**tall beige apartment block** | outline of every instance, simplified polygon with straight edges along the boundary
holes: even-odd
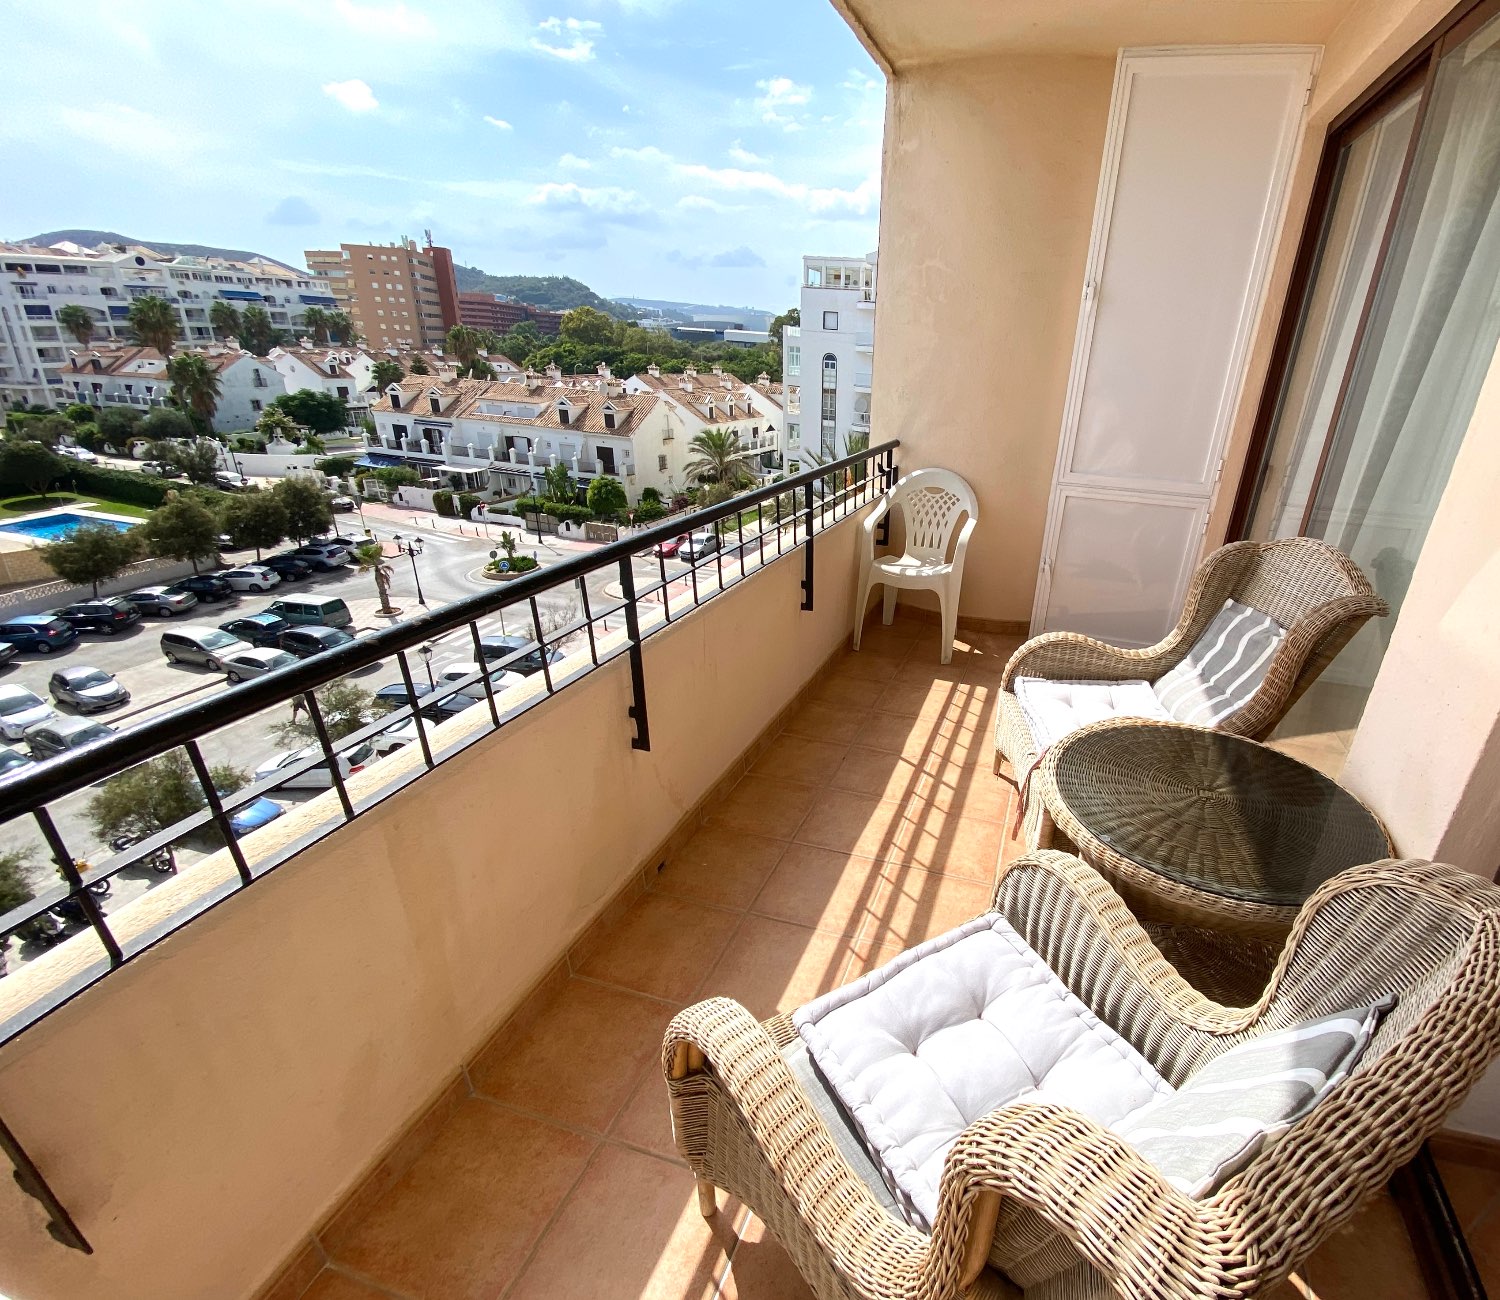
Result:
[[[441,290],[446,278],[450,297],[456,301],[451,258],[445,249],[419,246],[413,239],[405,238],[393,244],[341,244],[337,250],[307,250],[306,257],[313,274],[327,277],[340,308],[349,313],[362,339],[371,350],[441,348],[446,329]]]

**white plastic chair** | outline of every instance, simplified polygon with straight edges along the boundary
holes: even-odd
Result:
[[[852,648],[859,650],[870,591],[875,584],[884,584],[883,621],[887,626],[893,621],[900,588],[936,590],[941,610],[941,664],[951,663],[966,548],[977,522],[977,503],[972,489],[958,474],[940,468],[916,470],[900,479],[865,521]],[[875,530],[880,522],[894,507],[900,510],[905,522],[905,552],[899,556],[875,556]],[[961,530],[957,524],[966,515]]]

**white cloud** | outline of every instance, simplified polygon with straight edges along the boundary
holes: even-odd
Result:
[[[591,60],[594,56],[594,41],[577,39],[567,46],[552,45],[534,38],[530,41],[532,48],[538,51],[569,62],[583,62]]]
[[[535,50],[566,61],[575,62],[589,61],[594,57],[595,41],[584,33],[602,33],[602,25],[596,21],[579,19],[575,17],[562,18],[551,17],[537,23],[537,29],[554,37],[569,38],[566,44],[554,43],[533,37],[530,43]]]
[[[646,211],[645,199],[635,191],[613,186],[595,187],[583,187],[574,182],[549,182],[536,188],[526,201],[535,206],[569,209],[584,209],[598,213],[620,214]]]
[[[764,93],[754,101],[754,106],[761,114],[762,121],[789,131],[801,130],[801,126],[795,115],[783,110],[800,108],[808,104],[812,96],[811,88],[794,82],[790,78],[782,76],[758,81],[755,86]]]
[[[209,150],[218,142],[189,122],[170,122],[157,115],[120,103],[103,102],[91,108],[61,107],[56,112],[57,122],[68,132],[99,150],[112,154],[149,159],[154,154],[163,161],[182,163]],[[24,133],[0,127],[0,135],[19,136]],[[10,125],[19,126],[23,119],[15,118]]]
[[[368,84],[359,78],[345,81],[325,83],[322,87],[323,93],[333,99],[351,112],[360,113],[373,111],[379,107],[379,103]]]
[[[717,214],[727,214],[745,210],[742,205],[732,205],[698,194],[690,194],[682,197],[677,201],[676,207],[685,211],[705,211]]]
[[[763,166],[768,160],[743,148],[740,140],[735,140],[727,151],[728,156],[735,162],[745,166]]]
[[[635,148],[617,146],[610,149],[611,157],[641,162],[649,162],[669,164],[673,161],[670,155],[654,146],[647,146]]]
[[[351,29],[362,35],[377,33],[382,37],[408,40],[417,39],[429,39],[436,34],[436,26],[430,17],[400,2],[388,4],[360,4],[352,0],[335,0],[334,11]]]
[[[500,130],[507,131],[513,130],[512,124],[507,121],[495,117],[490,115],[484,115],[482,120]]]
[[[587,159],[569,152],[563,154],[558,160],[557,165],[559,169],[584,171],[592,169],[594,164]]]
[[[538,29],[556,35],[565,33],[574,34],[592,31],[602,31],[602,24],[592,20],[581,20],[575,17],[564,19],[552,17],[538,23]]]

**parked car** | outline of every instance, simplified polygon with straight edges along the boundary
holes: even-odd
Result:
[[[78,632],[67,622],[51,614],[34,614],[13,617],[0,624],[0,640],[12,643],[19,650],[26,650],[41,654],[48,654],[72,644],[78,637]]]
[[[169,663],[199,664],[213,671],[219,671],[227,655],[255,648],[233,635],[218,628],[202,625],[189,625],[161,634],[160,648]]]
[[[141,473],[169,479],[175,479],[183,476],[183,472],[169,463],[150,460],[144,460],[139,467]]]
[[[331,650],[356,640],[351,634],[340,629],[322,626],[305,626],[291,628],[281,636],[280,648],[302,660]]]
[[[288,751],[276,755],[256,769],[253,779],[257,782],[272,779],[280,772],[321,753],[320,746],[310,745],[300,749]],[[298,789],[322,789],[332,786],[332,778],[327,761],[323,759],[306,770],[277,783],[279,788]],[[334,755],[341,776],[346,779],[352,774],[361,770],[374,754],[373,746],[368,742],[364,742],[351,749]]]
[[[721,549],[721,540],[716,532],[709,530],[703,530],[692,534],[677,549],[676,558],[689,562],[695,562]]]
[[[170,617],[187,612],[198,605],[198,597],[192,593],[173,590],[163,586],[151,586],[126,594],[125,598],[140,609],[143,614],[150,614],[160,617]]]
[[[407,719],[375,735],[371,741],[375,755],[382,757],[418,740],[417,722],[412,717]]]
[[[142,618],[141,609],[124,597],[117,596],[79,602],[53,611],[54,616],[62,619],[81,632],[98,632],[104,635],[113,635],[128,628]]]
[[[230,599],[234,593],[234,587],[219,574],[196,574],[179,580],[166,588],[167,592],[173,594],[189,593],[195,595],[199,600],[211,603]]]
[[[23,686],[0,686],[0,736],[7,740],[21,740],[27,728],[58,716],[54,708],[30,690]]]
[[[331,571],[345,567],[349,561],[349,553],[343,546],[317,543],[310,543],[292,550],[291,555],[306,562],[316,571]]]
[[[342,598],[308,595],[282,598],[271,602],[266,611],[283,619],[290,624],[301,626],[349,627],[353,625],[353,617],[346,602]]]
[[[511,635],[488,635],[481,638],[480,647],[482,657],[489,662],[502,660],[532,644],[530,638]],[[511,671],[527,676],[542,671],[543,660],[541,646],[535,646],[531,652],[504,666]],[[547,664],[555,663],[563,658],[562,652],[548,646],[546,653]]]
[[[285,810],[284,806],[266,797],[262,796],[235,810],[229,817],[231,830],[237,838],[263,826],[281,816]]]
[[[683,534],[675,538],[659,543],[655,549],[655,555],[664,558],[676,558],[682,545],[688,541],[688,534]]]
[[[484,700],[486,696],[484,682],[480,679],[481,667],[479,663],[471,661],[455,663],[441,670],[438,679],[439,687],[449,686],[470,677],[475,679],[456,693],[476,700]],[[498,693],[512,686],[525,684],[527,675],[509,668],[488,668],[488,674],[493,692]]]
[[[242,474],[235,473],[230,471],[221,470],[214,473],[214,482],[216,486],[224,490],[233,491],[248,489],[251,485],[250,479]]]
[[[14,643],[0,641],[0,666],[7,665],[17,658],[20,652],[18,647]]]
[[[331,510],[337,513],[346,513],[355,511],[358,507],[355,498],[345,495],[334,495],[329,498],[329,505]]]
[[[70,705],[83,713],[97,712],[121,706],[129,702],[131,694],[111,673],[99,668],[87,666],[69,666],[53,672],[49,680],[49,692],[56,703]]]
[[[232,652],[223,657],[221,664],[229,683],[239,683],[272,672],[296,662],[296,656],[279,648],[263,647]]]
[[[34,765],[34,760],[21,750],[10,746],[0,745],[0,779],[26,769]]]
[[[437,701],[427,702],[426,698],[434,692],[434,687],[423,683],[414,685],[419,710],[424,718],[435,723],[441,722],[473,706],[477,701],[460,690]],[[410,705],[413,701],[406,689],[404,682],[397,681],[379,688],[374,694],[376,706],[388,712]]]
[[[223,630],[256,647],[278,647],[281,635],[291,626],[287,620],[274,613],[268,611],[260,613],[243,615],[222,622],[218,626]]]
[[[234,591],[246,591],[259,594],[279,584],[282,578],[275,570],[263,565],[248,564],[236,568],[225,570],[215,576],[222,578]]]
[[[58,454],[78,461],[82,463],[97,463],[99,458],[95,453],[81,446],[73,446],[69,447],[59,447],[55,449]]]
[[[283,582],[289,582],[301,580],[310,576],[313,570],[311,565],[304,559],[289,553],[274,555],[261,562],[262,566],[278,574]]]
[[[308,544],[326,547],[337,547],[351,553],[361,545],[365,544],[370,539],[363,537],[353,537],[335,532],[329,534],[319,535],[310,539]]]
[[[59,716],[33,726],[26,731],[25,738],[34,759],[42,760],[63,754],[117,734],[115,728],[86,718]]]
[[[387,712],[410,705],[413,701],[403,680],[383,685],[374,692],[373,697],[376,707]],[[434,688],[426,684],[420,683],[414,685],[415,694],[418,699],[431,693]]]

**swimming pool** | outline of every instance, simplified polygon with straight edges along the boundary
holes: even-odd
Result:
[[[67,512],[62,512],[0,525],[0,531],[20,534],[37,540],[54,541],[67,536],[83,525],[102,523],[122,532],[132,528],[133,524],[125,521]]]

